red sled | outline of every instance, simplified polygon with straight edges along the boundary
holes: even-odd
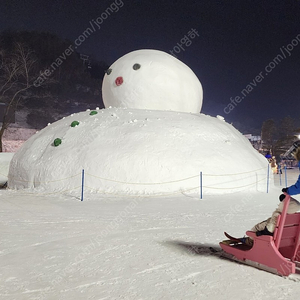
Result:
[[[291,274],[300,274],[300,212],[292,214],[287,214],[288,207],[290,200],[290,196],[286,194],[286,196],[282,213],[278,216],[277,223],[273,236],[261,235],[263,236],[256,236],[255,232],[247,231],[246,234],[253,239],[253,245],[251,248],[241,244],[231,245],[220,243],[221,248],[227,253],[233,255],[233,259],[256,267],[282,276],[288,276]]]

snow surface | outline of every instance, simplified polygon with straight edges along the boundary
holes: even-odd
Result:
[[[80,189],[83,168],[85,173],[84,187],[91,191],[118,194],[151,194],[162,195],[186,192],[199,194],[200,172],[202,172],[203,194],[219,194],[237,192],[243,190],[252,190],[265,191],[267,185],[268,161],[253,148],[247,138],[220,117],[211,117],[207,115],[168,111],[116,108],[106,109],[76,113],[51,124],[27,140],[15,154],[10,164],[8,187],[15,189],[27,188],[51,191],[63,191]],[[59,146],[54,147],[55,138],[60,138],[62,142]],[[80,124],[74,127],[70,126],[75,120]]]
[[[1,153],[0,164],[0,186],[1,186],[6,183],[8,178],[7,178],[9,170],[9,165],[12,158],[14,154],[15,153],[8,153],[5,152]]]
[[[230,299],[297,299],[300,291],[300,283],[296,282],[221,258],[218,253],[211,252],[210,248],[220,249],[218,242],[224,239],[223,231],[239,236],[258,222],[270,216],[277,205],[281,188],[276,173],[274,186],[272,177],[267,189],[268,173],[268,161],[253,148],[248,140],[220,116],[214,117],[186,112],[199,112],[202,104],[202,89],[199,80],[188,77],[192,71],[174,58],[162,58],[161,65],[171,59],[172,63],[161,69],[155,66],[160,57],[146,62],[145,57],[129,54],[127,58],[112,65],[112,73],[105,77],[103,96],[116,107],[70,115],[48,126],[28,139],[14,155],[11,160],[0,154],[6,167],[10,161],[8,176],[8,190],[0,190],[0,229],[1,233],[0,264],[0,299],[18,300],[57,299],[61,300],[78,299]],[[297,173],[290,169],[289,184],[295,183]],[[182,93],[177,101],[177,93],[171,94],[179,83]],[[202,178],[203,197],[200,201],[199,185]],[[147,91],[147,84],[152,76],[156,79]],[[131,69],[136,62],[142,65],[140,69]],[[84,193],[82,193],[82,170],[84,170]],[[162,84],[149,99],[147,93],[157,89]],[[54,142],[58,138],[62,141],[57,147]],[[70,125],[75,121],[79,122],[76,127]]]
[[[0,190],[0,230],[1,234],[0,261],[0,299],[11,300],[70,300],[107,299],[146,300],[169,299],[183,300],[190,299],[216,299],[220,300],[235,299],[251,300],[258,299],[275,299],[294,300],[299,298],[300,290],[300,283],[222,258],[210,252],[209,247],[219,249],[218,242],[224,239],[223,230],[240,237],[256,223],[268,217],[277,206],[281,187],[278,181],[278,175],[274,174],[276,186],[268,192],[241,192],[229,195],[204,195],[203,199],[181,195],[169,197],[136,197],[128,195],[124,197],[111,197],[107,195],[86,193],[84,201],[80,201],[80,191],[72,196],[59,193],[50,195],[36,192],[5,190]],[[288,185],[293,184],[298,176],[298,170],[288,170]]]
[[[200,81],[191,69],[182,62],[171,55],[162,51],[146,49],[142,49],[128,53],[117,60],[109,69],[112,73],[108,73],[104,76],[102,88],[103,99],[106,109],[110,106],[115,107],[120,107],[156,110],[167,110],[185,112],[200,113],[202,105],[203,93],[202,87]]]
[[[142,49],[128,53],[113,63],[103,80],[103,97],[106,109],[82,112],[68,116],[48,126],[27,140],[14,155],[10,165],[8,177],[8,187],[14,189],[39,189],[39,191],[70,191],[80,189],[83,184],[90,191],[103,192],[113,194],[163,195],[181,193],[199,193],[199,188],[205,195],[237,192],[243,190],[265,190],[270,172],[268,161],[256,151],[244,136],[220,116],[212,117],[199,113],[202,103],[202,85],[190,68],[172,56],[162,51]],[[117,107],[106,107],[110,104]]]

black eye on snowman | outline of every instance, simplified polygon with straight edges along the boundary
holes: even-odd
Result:
[[[137,63],[133,65],[133,69],[135,70],[139,70],[141,67],[141,65]]]
[[[110,75],[112,73],[112,69],[109,69],[104,72],[108,75]]]

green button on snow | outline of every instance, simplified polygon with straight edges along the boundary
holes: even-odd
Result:
[[[59,146],[62,142],[60,138],[56,138],[54,141],[54,145],[55,147]]]
[[[92,111],[91,110],[90,115],[94,115],[98,113],[97,111]]]
[[[71,127],[75,127],[79,125],[79,122],[78,121],[74,121],[71,123]]]

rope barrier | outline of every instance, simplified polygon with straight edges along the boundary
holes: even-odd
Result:
[[[95,175],[85,172],[86,175],[106,181],[114,182],[123,184],[134,185],[158,185],[175,183],[189,180],[195,178],[199,178],[199,174],[192,176],[176,180],[174,180],[163,182],[154,182],[150,183],[150,182],[146,183],[138,182],[129,182],[111,179],[106,178]],[[41,182],[43,181],[29,181],[18,179],[14,179],[17,177],[11,176],[9,177],[13,179],[16,181],[19,182],[33,183],[40,184],[44,183],[45,184],[53,182],[57,182],[65,180],[76,177],[81,175],[81,173],[68,177],[49,181]],[[207,174],[203,173],[203,176],[212,176],[216,177],[223,176],[233,176],[252,173],[262,170],[265,168],[261,168],[256,170],[238,173],[226,174]],[[7,176],[3,174],[3,176],[7,177],[9,176]]]
[[[262,179],[256,181],[252,183],[233,187],[222,187],[206,186],[202,186],[202,177],[209,176],[221,177],[219,176],[232,176],[244,174],[248,174],[253,173],[253,175],[248,176],[245,178],[239,178],[234,181],[235,182],[239,180],[244,180],[251,177],[256,176],[256,178],[260,177],[263,174],[257,174],[257,172],[261,170],[265,170],[265,168],[255,170],[238,173],[230,174],[215,174],[217,175],[209,174],[204,174],[201,172],[197,175],[181,179],[164,182],[143,183],[139,182],[128,182],[110,179],[104,178],[99,176],[84,172],[80,173],[64,178],[54,180],[46,181],[29,181],[18,179],[15,177],[11,177],[17,182],[24,182],[34,184],[44,184],[58,182],[77,177],[81,175],[82,177],[82,181],[81,185],[74,188],[56,192],[48,193],[40,193],[40,195],[50,195],[64,193],[77,189],[81,188],[81,198],[83,201],[83,173],[87,177],[89,176],[103,180],[117,183],[121,184],[134,185],[159,185],[176,183],[181,182],[195,178],[200,178],[200,188],[213,189],[219,190],[238,189],[247,187],[258,184],[260,182],[267,179],[265,173]],[[199,186],[175,192],[162,193],[148,195],[144,194],[142,195],[126,194],[114,193],[104,192],[104,194],[111,194],[117,196],[127,196],[142,197],[157,197],[174,195],[183,193],[198,189],[199,190]],[[100,190],[97,188],[92,188],[88,186],[84,187],[93,190]],[[225,183],[223,182],[220,184],[227,184],[232,182],[233,180],[229,180]],[[35,195],[38,193],[30,193]]]
[[[253,183],[241,186],[233,187],[229,187],[227,188],[223,187],[225,188],[220,187],[216,187],[204,186],[203,187],[211,189],[236,189],[245,187],[249,186],[254,185],[263,180],[265,180],[265,178],[262,179],[258,181],[256,181]]]
[[[267,179],[268,178],[263,178],[259,180],[257,180],[254,182],[249,184],[238,186],[225,188],[224,186],[224,188],[220,187],[213,187],[207,186],[203,186],[204,188],[213,189],[225,189],[223,190],[232,189],[237,189],[242,188],[248,186],[254,185],[258,183]],[[246,178],[241,178],[241,180],[243,180]]]
[[[265,170],[265,168],[263,168],[255,170],[251,171],[243,172],[239,173],[223,174],[216,175],[214,174],[203,174],[206,176],[232,176],[244,174],[256,172],[261,170]]]
[[[190,192],[188,191],[199,189],[199,186],[196,187],[184,190],[181,190],[176,192],[164,193],[147,195],[147,194],[140,195],[130,194],[126,194],[109,192],[105,191],[106,192],[101,192],[99,193],[106,194],[123,197],[136,197],[141,198],[139,197],[147,198],[151,198],[164,196],[168,196],[172,195],[181,194],[185,192]],[[92,190],[98,190],[90,187],[85,185],[85,188]]]
[[[193,178],[198,178],[199,176],[199,174],[197,175],[181,179],[164,182],[145,183],[131,182],[120,181],[111,179],[109,179],[94,175],[86,172],[85,174],[102,180],[108,181],[125,184],[138,185],[157,185],[173,183],[189,180]],[[246,172],[245,172],[230,174],[223,174],[219,175],[209,174],[204,174],[202,175],[209,176],[231,176],[245,174],[256,172],[262,170],[264,170],[264,168],[263,168],[255,170]]]
[[[165,182],[161,182],[147,183],[141,183],[127,182],[121,181],[110,179],[104,178],[94,175],[90,174],[86,172],[85,173],[85,174],[102,180],[114,182],[119,183],[133,185],[157,185],[173,183],[178,182],[189,180],[193,178],[196,178],[200,176],[198,175],[197,175],[189,177],[182,179]]]

